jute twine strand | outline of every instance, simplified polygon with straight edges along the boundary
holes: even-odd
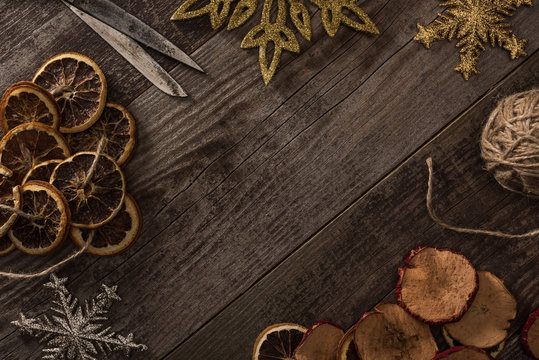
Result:
[[[26,274],[22,273],[0,272],[0,276],[3,276],[12,279],[24,279],[35,278],[47,275],[55,271],[65,264],[73,260],[83,254],[88,248],[91,244],[95,235],[95,231],[91,231],[89,235],[88,239],[83,247],[68,257],[55,264],[54,264],[42,271],[34,273]],[[98,146],[95,157],[89,170],[84,181],[83,188],[94,174],[97,164],[103,149],[104,139],[102,137]],[[16,209],[8,208],[12,211]]]
[[[39,220],[44,218],[43,216],[37,215],[28,214],[21,210],[16,208],[14,208],[4,204],[0,204],[0,209],[9,211],[14,213],[18,215],[19,216],[26,218],[30,220]]]
[[[429,173],[428,182],[428,188],[426,198],[426,205],[430,216],[435,222],[444,227],[450,230],[463,233],[485,235],[511,239],[516,239],[532,237],[538,235],[539,235],[539,228],[526,233],[520,234],[511,234],[498,231],[487,230],[481,229],[477,229],[465,228],[451,225],[439,218],[434,211],[432,206],[433,178],[433,163],[432,158],[429,157],[426,161],[427,163]]]
[[[533,198],[539,198],[539,88],[512,95],[502,100],[490,116],[481,136],[481,145],[482,155],[487,168],[501,185],[508,190]]]
[[[68,257],[44,270],[39,272],[27,274],[22,273],[0,272],[0,276],[3,276],[12,279],[26,279],[39,277],[44,276],[56,271],[59,268],[65,264],[73,260],[78,257],[86,251],[91,244],[95,233],[95,231],[91,231],[88,239],[84,247],[74,253]]]

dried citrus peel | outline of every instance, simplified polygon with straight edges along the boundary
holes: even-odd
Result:
[[[254,346],[252,360],[291,360],[294,351],[301,341],[307,329],[301,325],[290,323],[280,323],[269,326],[260,333],[255,342]]]
[[[93,242],[88,248],[87,252],[94,255],[103,256],[108,256],[115,255],[125,250],[132,245],[139,235],[142,224],[142,218],[136,202],[132,196],[126,193],[124,204],[120,212],[109,222],[96,229],[90,230],[85,230],[72,226],[70,232],[71,238],[79,247],[83,248],[87,243],[91,233],[95,232]]]
[[[88,151],[97,151],[98,146],[100,139],[104,139],[103,152],[114,158],[121,167],[128,161],[132,154],[136,144],[136,132],[135,121],[128,109],[121,105],[115,103],[109,102],[97,122],[88,129],[78,133],[68,134],[66,138],[73,152]]]
[[[2,256],[6,255],[15,249],[15,247],[7,235],[6,236],[0,237],[0,256]]]
[[[70,155],[70,150],[63,136],[51,127],[38,123],[26,123],[18,126],[11,130],[4,136],[0,142],[0,163],[9,168],[13,173],[12,181],[19,185],[28,172],[36,165],[42,162],[54,159],[64,159]]]
[[[60,159],[52,159],[54,160],[49,160],[38,164],[31,168],[23,179],[21,184],[24,184],[29,181],[36,180],[42,181],[49,182],[51,176],[53,171],[59,163],[63,161]]]
[[[61,192],[48,183],[40,181],[31,181],[22,186],[22,211],[28,215],[19,217],[8,233],[11,240],[18,249],[30,255],[41,255],[49,253],[58,247],[65,239],[67,235],[70,221],[70,213],[65,199]]]
[[[50,183],[60,190],[67,199],[72,215],[72,225],[84,229],[95,229],[109,222],[118,214],[124,201],[125,193],[125,177],[117,163],[107,154],[99,154],[95,152],[80,152],[65,160],[56,167],[51,177]]]
[[[33,83],[22,81],[14,84],[5,91],[0,106],[0,125],[4,134],[20,124],[32,122],[39,122],[52,127],[58,130],[61,116],[59,107],[54,98],[48,91]]]
[[[295,351],[294,356],[294,360],[334,360],[339,342],[345,332],[339,327],[326,321],[323,321],[310,328],[306,333],[302,341]]]
[[[63,53],[55,56],[42,65],[35,75],[33,81],[53,94],[59,105],[62,115],[60,126],[60,131],[64,133],[71,133],[83,131],[93,125],[101,115],[105,106],[107,94],[107,86],[105,77],[102,71],[96,63],[86,56],[76,53]]]

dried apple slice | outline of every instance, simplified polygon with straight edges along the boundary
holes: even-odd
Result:
[[[529,316],[529,317],[522,331],[521,336],[521,342],[529,355],[536,359],[539,359],[539,321],[537,321],[539,317],[539,308]]]
[[[12,179],[14,183],[20,184],[28,172],[36,165],[42,162],[53,159],[64,159],[70,155],[70,150],[64,138],[57,131],[50,127],[40,123],[26,123],[18,126],[8,132],[0,142],[0,162],[12,171],[13,175]]]
[[[482,349],[486,352],[494,359],[498,357],[501,353],[505,347],[506,343],[506,341],[504,340],[495,346],[490,348],[488,348]],[[442,333],[443,337],[446,342],[451,348],[454,347],[465,346],[463,344],[452,338],[451,338],[449,334],[445,328],[442,328]]]
[[[376,306],[373,312],[366,313],[360,320],[356,327],[354,339],[360,360],[392,360],[396,359],[407,360],[430,360],[435,356],[438,349],[435,341],[430,331],[429,326],[414,318],[401,307],[397,304],[384,303]]]
[[[493,360],[484,350],[477,348],[469,346],[457,346],[449,349],[437,355],[432,360],[486,360]]]
[[[405,262],[405,266],[399,269],[400,278],[396,289],[396,293],[400,304],[409,313],[428,324],[435,325],[441,325],[445,323],[457,321],[462,317],[473,301],[478,288],[478,278],[475,269],[467,258],[451,249],[440,249],[432,247],[421,247],[412,251]]]
[[[253,352],[252,360],[291,360],[294,351],[301,341],[307,329],[301,325],[290,323],[279,323],[268,327],[261,332],[255,342]]]
[[[97,122],[88,129],[82,132],[67,135],[66,139],[73,152],[88,151],[96,151],[101,140],[104,139],[103,148],[103,152],[114,158],[121,167],[128,161],[135,147],[136,138],[135,134],[136,130],[135,125],[135,121],[128,109],[121,105],[109,102]]]
[[[15,127],[24,123],[37,122],[43,123],[55,129],[58,129],[61,115],[60,110],[53,96],[45,89],[31,82],[22,81],[14,84],[5,91],[0,106],[0,126],[4,134]]]
[[[60,126],[60,133],[72,133],[82,131],[93,125],[101,115],[105,106],[107,94],[107,86],[105,77],[102,71],[96,63],[86,56],[75,53],[63,53],[55,56],[42,65],[35,75],[33,81],[47,90],[54,96],[60,108],[62,115]]]
[[[505,286],[502,280],[489,272],[482,271],[478,271],[479,284],[479,288],[474,300],[470,307],[461,319],[457,322],[447,324],[443,326],[449,338],[458,341],[460,344],[473,346],[484,349],[489,349],[497,346],[507,338],[511,320],[515,319],[517,312],[517,301]]]
[[[53,172],[57,165],[63,161],[59,159],[53,159],[40,163],[36,165],[31,169],[29,171],[26,175],[22,181],[22,185],[29,181],[36,180],[42,181],[49,182],[51,176]]]
[[[327,321],[322,321],[311,327],[305,334],[301,342],[294,353],[294,360],[335,360],[336,353],[339,342],[344,335],[344,331],[339,327]]]
[[[341,339],[339,343],[337,353],[336,360],[360,360],[359,355],[358,357],[354,339],[356,327],[350,328]]]
[[[322,321],[312,326],[306,333],[294,353],[294,360],[335,360],[335,356],[339,342],[344,335],[344,331],[336,325],[328,321]]]

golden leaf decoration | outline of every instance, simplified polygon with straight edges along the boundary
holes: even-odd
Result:
[[[258,4],[258,0],[240,0],[235,9],[231,17],[228,25],[227,30],[232,30],[242,25],[250,18],[251,18],[256,10]]]
[[[231,4],[234,0],[188,0],[180,6],[173,15],[171,19],[174,20],[187,20],[205,15],[209,15],[212,28],[215,30],[219,28],[226,23],[230,10]],[[207,2],[206,6],[199,6],[202,4]]]
[[[447,8],[446,12],[440,15],[435,21],[428,25],[417,24],[419,33],[413,38],[429,49],[433,42],[444,39],[451,40],[456,37],[458,41],[456,46],[460,48],[460,63],[454,70],[461,73],[466,81],[471,75],[480,73],[477,64],[481,52],[485,50],[485,43],[489,43],[493,47],[500,47],[508,51],[512,60],[527,55],[525,49],[527,40],[517,38],[510,28],[512,26],[505,20],[520,6],[525,5],[532,6],[532,0],[449,0],[440,5]]]
[[[290,6],[290,16],[293,23],[296,28],[301,34],[304,38],[310,41],[312,36],[311,21],[310,14],[307,7],[299,1],[293,0],[289,0]]]
[[[283,50],[295,53],[300,53],[300,46],[296,35],[287,25],[288,18],[303,38],[310,41],[312,34],[311,16],[306,3],[308,1],[321,9],[321,14],[324,28],[329,36],[334,37],[341,25],[343,24],[356,30],[378,35],[378,30],[374,23],[363,9],[356,5],[356,0],[214,0],[186,0],[172,16],[172,20],[185,20],[207,15],[214,30],[218,29],[226,23],[233,5],[237,2],[228,22],[227,30],[232,30],[245,24],[255,13],[259,3],[263,1],[263,7],[261,21],[248,32],[241,44],[241,48],[259,48],[259,62],[264,81],[267,85],[276,72]],[[271,12],[276,10],[277,16],[275,22],[271,21]],[[273,52],[270,59],[268,55],[269,44],[273,44]],[[353,15],[352,19],[345,14],[345,10]],[[512,0],[516,1],[532,1],[530,0]]]
[[[324,27],[329,36],[334,37],[340,27],[341,23],[343,23],[356,30],[375,34],[379,34],[379,31],[368,15],[360,7],[355,4],[355,0],[311,0],[311,2],[320,8],[322,13],[322,19]],[[360,21],[355,20],[350,18],[343,13],[343,9],[347,9],[357,16]]]
[[[278,7],[276,23],[271,23],[270,18],[271,10],[274,0],[267,0],[264,5],[261,23],[253,28],[244,38],[241,45],[242,48],[248,48],[259,47],[259,61],[262,74],[265,83],[268,84],[275,72],[279,63],[282,52],[282,50],[299,53],[300,47],[296,37],[292,30],[286,26],[286,5],[285,0],[277,0]],[[267,46],[271,41],[274,45],[271,63],[267,60]]]

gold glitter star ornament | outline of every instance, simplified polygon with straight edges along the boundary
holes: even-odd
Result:
[[[307,40],[311,39],[312,32],[311,17],[305,0],[263,0],[263,6],[261,21],[248,32],[241,44],[242,48],[259,48],[259,61],[262,74],[265,84],[269,83],[276,71],[283,51],[300,53],[300,46],[295,33],[287,24],[288,18],[299,33]],[[356,5],[356,0],[308,0],[321,10],[322,23],[328,35],[333,38],[342,24],[359,31],[375,34],[379,33],[377,28],[366,12]],[[213,29],[218,29],[225,24],[236,0],[186,0],[172,16],[172,20],[185,20],[201,16],[208,15]],[[228,31],[234,29],[242,25],[254,15],[258,5],[262,0],[239,0],[235,6],[227,26]],[[267,54],[270,43],[274,46],[272,54]],[[272,20],[271,14],[276,14],[276,19]]]
[[[532,6],[532,0],[452,0],[443,2],[440,6],[447,7],[446,12],[442,14],[432,23],[428,25],[417,24],[419,32],[414,38],[428,49],[434,41],[444,39],[451,40],[456,37],[459,41],[456,46],[460,48],[460,63],[454,70],[463,74],[467,81],[472,74],[479,74],[477,63],[481,52],[485,50],[484,43],[489,43],[493,47],[500,47],[508,51],[512,59],[527,55],[525,49],[527,40],[517,38],[510,28],[511,24],[506,21],[519,6],[525,5]]]

